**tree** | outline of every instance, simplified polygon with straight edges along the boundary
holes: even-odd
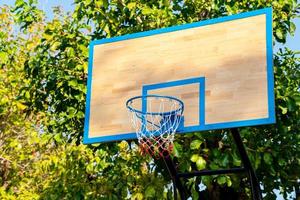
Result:
[[[82,1],[75,0],[75,11],[69,14],[64,13],[58,8],[54,9],[55,17],[49,21],[45,20],[43,12],[37,8],[34,0],[17,0],[14,8],[2,7],[0,18],[2,19],[0,33],[1,80],[0,85],[0,117],[1,121],[0,134],[0,197],[9,199],[18,198],[66,199],[73,198],[82,199],[155,198],[171,198],[172,192],[169,186],[170,179],[161,162],[154,163],[151,158],[140,156],[135,142],[124,142],[85,146],[81,144],[83,128],[87,71],[88,44],[91,39],[98,39],[197,21],[272,6],[274,10],[273,17],[273,29],[274,37],[277,42],[284,43],[288,34],[294,34],[295,27],[291,20],[299,14],[300,6],[294,0],[260,1],[204,1],[181,0],[167,1],[163,0],[147,1],[112,0]],[[273,189],[280,189],[285,197],[296,188],[300,169],[299,151],[300,107],[299,77],[300,71],[299,52],[283,49],[274,56],[274,62],[277,124],[273,125],[240,129],[252,163],[264,188],[266,199],[276,199]],[[240,166],[241,162],[227,130],[188,134],[183,136],[176,136],[174,159],[178,161],[180,170],[184,171],[219,168],[233,166]],[[192,198],[204,197],[218,199],[222,194],[234,193],[242,199],[249,197],[250,193],[245,175],[215,176],[190,179],[185,184],[190,189]],[[14,27],[20,28],[16,32],[10,31]]]

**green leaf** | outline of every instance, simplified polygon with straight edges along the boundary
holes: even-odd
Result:
[[[294,99],[290,98],[287,100],[287,105],[288,111],[293,112],[295,110],[296,106],[296,101],[295,103]]]
[[[25,93],[25,98],[30,99],[30,93],[31,92],[27,91]]]
[[[16,103],[17,108],[20,108],[18,109],[23,110],[27,108],[27,106],[19,102]]]
[[[136,200],[140,200],[144,199],[144,197],[142,193],[135,193],[134,195],[133,193],[132,199]]]
[[[209,186],[211,183],[213,178],[211,177],[213,176],[202,176],[201,179],[204,185]]]
[[[219,176],[217,179],[217,183],[220,185],[222,185],[226,183],[227,181],[226,177],[224,176]]]
[[[215,170],[216,170],[220,168],[216,163],[213,162],[209,164],[210,169]]]
[[[150,185],[146,188],[145,193],[145,197],[148,198],[155,197],[155,188],[151,185]]]
[[[124,150],[128,149],[128,145],[129,146],[127,141],[124,140],[119,143],[118,144],[119,149],[120,147],[120,150]]]
[[[108,35],[110,32],[110,30],[108,24],[105,24],[104,28],[103,29]]]
[[[270,175],[275,176],[276,175],[276,171],[275,171],[273,166],[270,166],[269,171]]]
[[[75,68],[76,70],[80,70],[84,69],[84,68],[82,64],[78,64],[78,66],[77,64]]]
[[[103,6],[103,1],[95,1],[95,4],[97,8],[101,8],[99,7]]]
[[[68,81],[68,85],[71,87],[75,87],[79,84],[78,83],[76,79],[71,79],[73,80]]]
[[[300,106],[300,94],[297,94],[293,95],[293,97],[294,101],[295,99],[296,105]]]
[[[109,4],[109,1],[107,0],[102,0],[103,2],[103,4],[104,8],[108,8]]]
[[[224,154],[226,155],[222,156],[220,164],[222,165],[220,166],[226,167],[227,166],[229,162],[229,158],[228,154]]]
[[[218,149],[213,149],[212,152],[213,156],[216,157],[220,157],[221,155],[220,150]]]
[[[61,43],[57,41],[55,42],[51,45],[51,46],[50,50],[54,51],[58,49],[58,48],[61,44]]]
[[[281,40],[285,39],[284,38],[284,35],[281,29],[278,28],[275,33],[277,37]]]
[[[67,47],[66,50],[68,58],[69,57],[71,57],[75,56],[75,52],[73,48],[71,47]]]
[[[144,15],[148,15],[152,13],[153,12],[152,9],[151,9],[147,7],[146,7],[142,9],[142,14]]]
[[[279,105],[280,110],[281,108],[282,114],[286,114],[288,110],[286,107],[283,107]]]
[[[62,141],[61,135],[60,134],[56,134],[54,137],[55,141],[57,141],[59,143],[63,142]]]
[[[206,168],[206,163],[205,159],[202,158],[204,157],[199,156],[196,162],[196,165],[198,170],[202,170]]]
[[[232,182],[230,178],[231,177],[228,177],[226,182],[228,187],[231,187],[232,186]]]
[[[254,167],[256,170],[259,166],[261,162],[261,158],[259,154],[256,154],[254,158],[255,158],[254,163]]]
[[[202,141],[198,140],[193,140],[190,145],[190,147],[192,150],[197,149],[199,149],[201,144],[204,143]]]
[[[91,162],[90,164],[89,164],[86,166],[86,170],[88,173],[92,173],[94,168]]]
[[[182,154],[182,150],[183,152],[182,147],[179,143],[175,142],[174,143],[173,149],[174,148],[173,150],[175,151],[173,151],[175,156],[176,157],[180,158]]]
[[[264,153],[264,154],[263,158],[265,163],[269,165],[272,165],[272,160],[273,162],[272,155],[269,153]]]
[[[0,52],[0,64],[3,63],[3,64],[7,62],[8,60],[8,54],[5,52]]]
[[[278,162],[280,166],[284,166],[286,163],[286,161],[284,159],[280,158]]]
[[[70,118],[74,117],[74,116],[77,111],[77,109],[73,107],[68,107],[67,111],[68,109],[68,118]]]
[[[192,191],[191,189],[192,195],[192,199],[199,199],[199,196],[198,191],[196,191],[195,187],[192,187]]]
[[[195,154],[192,155],[190,160],[193,162],[197,162],[197,161],[199,157],[199,155]]]
[[[241,166],[241,162],[240,158],[235,154],[237,153],[233,153],[232,155],[233,161],[233,165],[236,166]]]
[[[24,0],[16,0],[15,3],[15,4],[16,7],[20,7],[24,5],[25,4]]]
[[[133,9],[136,5],[136,2],[130,2],[127,6],[129,10]]]
[[[80,49],[82,53],[83,51],[84,56],[87,56],[88,54],[88,48],[84,45],[79,45],[79,49]]]
[[[169,7],[170,5],[170,1],[168,0],[163,0],[163,4],[165,7]]]
[[[289,26],[290,30],[290,31],[292,34],[293,35],[296,30],[296,25],[292,22],[290,22],[290,28]]]

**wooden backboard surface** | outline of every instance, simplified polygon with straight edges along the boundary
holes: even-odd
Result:
[[[95,41],[91,41],[90,48],[87,103],[84,139],[84,143],[91,143],[135,138],[125,105],[127,99],[144,94],[155,94],[175,96],[181,99],[185,103],[184,122],[184,127],[180,132],[187,132],[273,123],[275,123],[274,104],[272,54],[272,11],[270,7],[265,9],[189,24]]]

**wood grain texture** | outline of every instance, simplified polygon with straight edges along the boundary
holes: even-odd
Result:
[[[125,105],[126,100],[131,97],[141,95],[142,85],[159,83],[198,77],[205,77],[205,123],[207,124],[264,118],[268,117],[267,75],[266,66],[266,15],[257,16],[189,29],[133,39],[98,45],[94,46],[94,52],[90,110],[89,137],[95,137],[133,132]],[[195,93],[198,88],[193,84],[170,89],[160,89],[157,93],[177,96],[183,100],[187,109],[184,113],[187,125],[195,124],[199,119],[198,113],[199,107],[199,94]]]
[[[184,108],[185,126],[195,126],[199,124],[199,83],[195,83],[193,84],[184,85],[166,88],[161,88],[149,91],[148,94],[165,95],[169,96],[173,96],[182,100],[183,100],[184,104],[185,104]]]

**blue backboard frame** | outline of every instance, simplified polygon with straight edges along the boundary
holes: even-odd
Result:
[[[178,133],[184,133],[209,130],[230,128],[239,127],[260,125],[267,124],[271,124],[276,122],[275,113],[274,83],[273,66],[273,56],[272,27],[272,7],[252,11],[229,16],[212,19],[186,24],[171,27],[136,33],[110,38],[91,41],[89,48],[89,55],[88,76],[87,87],[86,106],[84,128],[83,144],[89,144],[101,142],[117,141],[121,140],[136,139],[136,134],[133,132],[129,133],[113,134],[115,135],[96,137],[89,137],[89,129],[90,107],[91,93],[92,79],[94,46],[102,44],[143,37],[187,29],[225,22],[265,14],[266,16],[266,44],[267,66],[267,77],[268,99],[268,112],[269,116],[266,118],[221,123],[209,124],[205,124],[205,120],[196,126],[184,127],[184,129],[179,130]],[[205,77],[197,77],[187,80],[181,80],[165,83],[154,84],[153,86],[143,86],[141,93],[144,94],[153,87],[172,86],[172,84],[187,84],[186,81],[200,81],[200,88],[204,86],[205,87]],[[205,106],[205,89],[204,90],[204,94],[200,95],[200,102],[200,106]],[[205,114],[200,113],[200,119],[204,119]]]

